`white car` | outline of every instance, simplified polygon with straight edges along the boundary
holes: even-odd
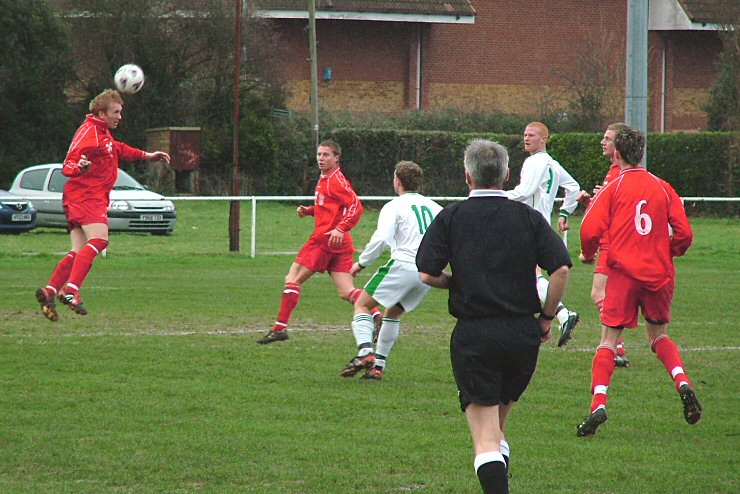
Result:
[[[110,203],[108,209],[109,231],[146,232],[162,235],[170,234],[174,230],[176,223],[176,215],[174,203],[160,195],[148,190],[124,171],[119,168],[118,177],[110,194]],[[63,210],[61,201],[64,186],[68,178],[62,174],[62,163],[53,163],[32,166],[20,171],[11,185],[10,192],[28,199],[32,199],[37,211],[37,227],[67,227],[67,222]]]

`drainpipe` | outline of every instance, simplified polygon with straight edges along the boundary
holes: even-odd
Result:
[[[665,34],[661,34],[662,42],[662,56],[661,79],[661,97],[660,120],[660,132],[663,133],[665,132],[665,114],[666,92],[666,42],[667,42]]]
[[[417,47],[416,70],[416,100],[415,105],[418,112],[421,108],[421,73],[422,39],[422,27],[420,24],[417,29]]]

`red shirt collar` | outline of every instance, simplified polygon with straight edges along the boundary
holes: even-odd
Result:
[[[104,130],[108,130],[107,125],[105,121],[104,120],[94,116],[93,114],[87,114],[86,117],[86,121]]]
[[[321,178],[331,178],[334,174],[340,170],[340,167],[338,167],[336,168],[327,174],[321,173]]]

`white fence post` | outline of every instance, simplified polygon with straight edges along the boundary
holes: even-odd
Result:
[[[252,196],[251,201],[251,209],[252,207],[251,216],[251,236],[250,257],[255,259],[256,255],[256,213],[257,201],[256,196]]]

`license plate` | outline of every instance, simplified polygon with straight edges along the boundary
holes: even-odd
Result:
[[[163,215],[159,214],[144,214],[140,215],[140,220],[143,221],[162,221],[163,219]]]
[[[12,214],[11,220],[14,222],[27,221],[31,221],[32,217],[32,215],[28,213],[23,213],[25,214]]]

